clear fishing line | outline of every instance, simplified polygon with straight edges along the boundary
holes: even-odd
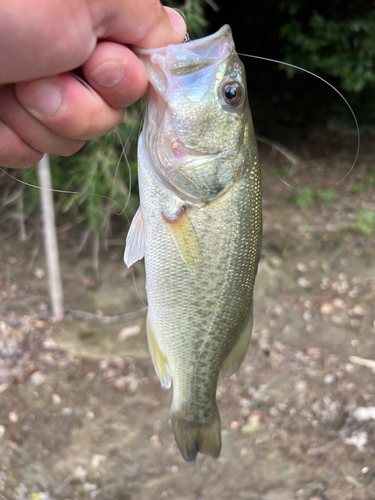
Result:
[[[345,103],[349,109],[351,113],[354,120],[355,125],[357,134],[357,147],[355,157],[353,162],[349,170],[343,178],[339,181],[326,189],[332,189],[340,184],[349,176],[353,169],[357,161],[359,155],[360,147],[360,131],[358,122],[355,114],[352,108],[346,98],[341,94],[339,90],[330,83],[320,76],[308,70],[298,66],[288,63],[265,57],[246,54],[238,53],[239,56],[247,57],[255,59],[267,61],[288,66],[306,73],[320,80],[326,84],[338,94]],[[270,170],[271,170],[278,179],[290,188],[294,190],[299,191],[299,189],[294,187],[289,184],[276,174],[273,170],[266,166]]]

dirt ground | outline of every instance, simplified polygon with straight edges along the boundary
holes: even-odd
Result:
[[[29,241],[20,244],[14,226],[1,224],[0,242],[0,500],[92,500],[236,500],[375,500],[375,238],[356,231],[356,215],[362,205],[375,212],[375,190],[368,178],[375,165],[375,148],[370,137],[364,138],[358,165],[348,179],[334,189],[334,201],[328,204],[314,202],[304,211],[286,200],[292,192],[264,168],[264,243],[255,292],[255,324],[251,345],[242,367],[228,380],[219,380],[217,396],[222,422],[223,449],[218,461],[199,455],[195,464],[185,464],[176,447],[169,418],[171,392],[160,387],[147,350],[144,316],[130,323],[105,325],[68,318],[59,324],[46,316],[48,305],[42,237],[39,230],[28,226]],[[114,315],[144,307],[137,293],[145,300],[143,267],[137,264],[135,272],[136,290],[132,275],[122,263],[124,233],[100,252],[100,286],[94,281],[89,253],[75,253],[79,234],[59,225],[61,259],[65,299],[70,308],[106,315]],[[316,190],[330,187],[346,174],[355,153],[355,137],[319,130],[286,136],[284,144],[302,160],[293,169],[277,151],[261,145],[262,163],[271,167],[288,182],[300,188],[309,184]]]

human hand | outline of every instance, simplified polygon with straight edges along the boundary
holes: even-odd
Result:
[[[6,167],[27,168],[37,163],[45,153],[67,156],[75,153],[81,148],[86,140],[97,138],[111,130],[122,121],[125,107],[135,102],[146,92],[148,81],[145,69],[140,61],[127,45],[149,48],[182,42],[186,31],[185,23],[179,14],[172,9],[161,6],[158,0],[40,0],[31,3],[27,0],[0,0],[0,165]],[[93,91],[84,86],[68,72],[79,67]]]

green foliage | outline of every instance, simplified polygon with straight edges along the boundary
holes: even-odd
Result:
[[[289,197],[288,196],[288,201],[296,204],[298,208],[302,211],[306,210],[313,202],[314,200],[314,194],[313,190],[310,186],[306,186],[295,194],[294,194]]]
[[[286,39],[288,43],[285,48],[286,62],[301,66],[314,72],[338,78],[343,89],[352,92],[360,92],[367,86],[374,86],[375,82],[375,12],[368,12],[362,17],[342,20],[325,18],[315,10],[308,21],[308,26],[305,26],[301,20],[293,19],[282,26],[280,31],[281,37]],[[302,6],[293,0],[290,4],[289,12],[297,13],[296,8]],[[296,70],[285,66],[285,70],[290,77],[295,76]],[[289,2],[283,2],[284,6]]]
[[[310,207],[314,202],[328,204],[334,202],[335,195],[333,191],[329,189],[325,190],[321,190],[315,191],[309,186],[305,186],[303,189],[292,195],[287,198],[288,201],[296,204],[299,210],[303,211]]]
[[[366,180],[369,187],[375,187],[375,167],[373,167],[371,171],[367,176],[367,178]]]
[[[375,215],[372,210],[362,205],[358,212],[356,216],[357,221],[354,227],[355,230],[363,235],[368,237],[374,234]]]
[[[350,187],[350,193],[353,194],[357,194],[363,191],[363,184],[361,183],[356,183]]]
[[[333,203],[335,196],[334,192],[330,189],[326,189],[328,190],[318,190],[316,193],[316,197],[317,201],[321,203],[328,204]]]

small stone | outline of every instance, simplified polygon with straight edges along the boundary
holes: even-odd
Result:
[[[360,316],[364,316],[366,312],[364,308],[360,305],[356,305],[350,312],[351,314]]]
[[[83,485],[83,487],[84,491],[88,492],[93,491],[97,489],[97,485],[93,483],[87,482],[86,481]]]
[[[34,272],[34,276],[38,279],[42,279],[45,275],[45,271],[41,268],[37,267],[38,268],[35,268]]]
[[[41,320],[37,320],[34,325],[35,327],[39,329],[43,329],[43,328],[47,327],[47,323],[45,321]]]
[[[141,332],[141,327],[137,325],[135,325],[128,327],[124,328],[120,331],[118,335],[118,339],[121,341],[123,341],[129,338],[130,337],[137,335]]]
[[[46,349],[55,349],[57,346],[56,342],[51,338],[48,338],[43,341],[43,347]]]
[[[278,257],[275,256],[270,258],[270,264],[274,267],[278,268],[282,266],[282,259],[281,259]]]
[[[35,371],[30,377],[31,382],[36,386],[42,385],[45,381],[47,377],[46,376],[46,375],[38,371]]]
[[[124,388],[127,382],[127,378],[125,377],[118,377],[114,382],[114,384],[115,388],[120,389]]]
[[[134,393],[134,391],[135,393],[138,387],[138,382],[136,380],[132,380],[129,384],[128,388],[130,392]]]
[[[106,370],[108,367],[108,361],[106,360],[101,360],[99,364],[100,369],[102,370]]]
[[[98,469],[101,463],[105,461],[107,457],[104,455],[95,454],[92,456],[91,463],[91,468],[94,469]]]
[[[307,267],[304,263],[298,263],[296,266],[297,270],[302,273],[303,273],[307,272],[308,268]]]
[[[310,311],[306,311],[303,313],[303,317],[305,321],[306,322],[308,323],[312,321],[312,315]]]
[[[52,397],[53,404],[57,405],[61,404],[61,398],[58,394],[54,393],[53,392]]]
[[[321,306],[320,310],[322,314],[331,314],[333,312],[334,308],[332,304],[328,303],[323,303]]]
[[[345,439],[345,443],[356,446],[356,447],[359,451],[363,451],[365,447],[366,443],[367,445],[368,436],[367,432],[361,431],[363,432],[359,432],[355,433],[350,437]]]
[[[340,317],[342,316],[337,315],[333,315],[332,318],[332,322],[336,324],[343,324],[345,322],[344,318]]]
[[[162,445],[160,441],[160,439],[158,435],[154,434],[155,435],[151,436],[150,440],[152,443],[154,447],[154,448],[158,449],[162,447]]]
[[[334,299],[333,303],[334,307],[338,308],[339,309],[343,309],[345,306],[345,302],[341,299],[339,298],[335,298],[337,299]]]
[[[362,474],[367,474],[369,471],[369,467],[363,467],[361,470]]]
[[[230,428],[233,430],[237,430],[239,426],[239,422],[237,421],[232,421],[230,425]]]
[[[96,417],[95,416],[94,412],[90,411],[86,413],[86,418],[90,419],[88,420],[92,420]]]
[[[308,278],[304,277],[299,277],[297,280],[297,284],[302,288],[309,288],[307,287],[311,286],[311,282]]]
[[[0,425],[0,439],[4,436],[6,429],[3,425]]]
[[[354,416],[357,420],[362,421],[371,420],[371,419],[375,420],[375,406],[371,406],[373,407],[358,407],[354,412]]]
[[[78,465],[73,472],[73,476],[75,479],[79,479],[83,481],[86,479],[87,471],[80,465]]]
[[[324,383],[325,385],[329,385],[335,381],[335,379],[334,375],[330,374],[327,374],[324,379]]]
[[[14,423],[18,422],[19,418],[17,413],[13,411],[11,411],[8,416],[9,420]]]
[[[6,391],[8,389],[9,385],[10,384],[5,383],[1,383],[3,384],[0,384],[0,393],[2,393]]]
[[[298,381],[297,381],[295,385],[295,388],[297,392],[305,392],[307,388],[307,384],[306,381],[302,380]]]
[[[62,408],[61,413],[62,415],[66,416],[70,416],[72,413],[72,409],[70,408],[64,407],[66,408]]]

